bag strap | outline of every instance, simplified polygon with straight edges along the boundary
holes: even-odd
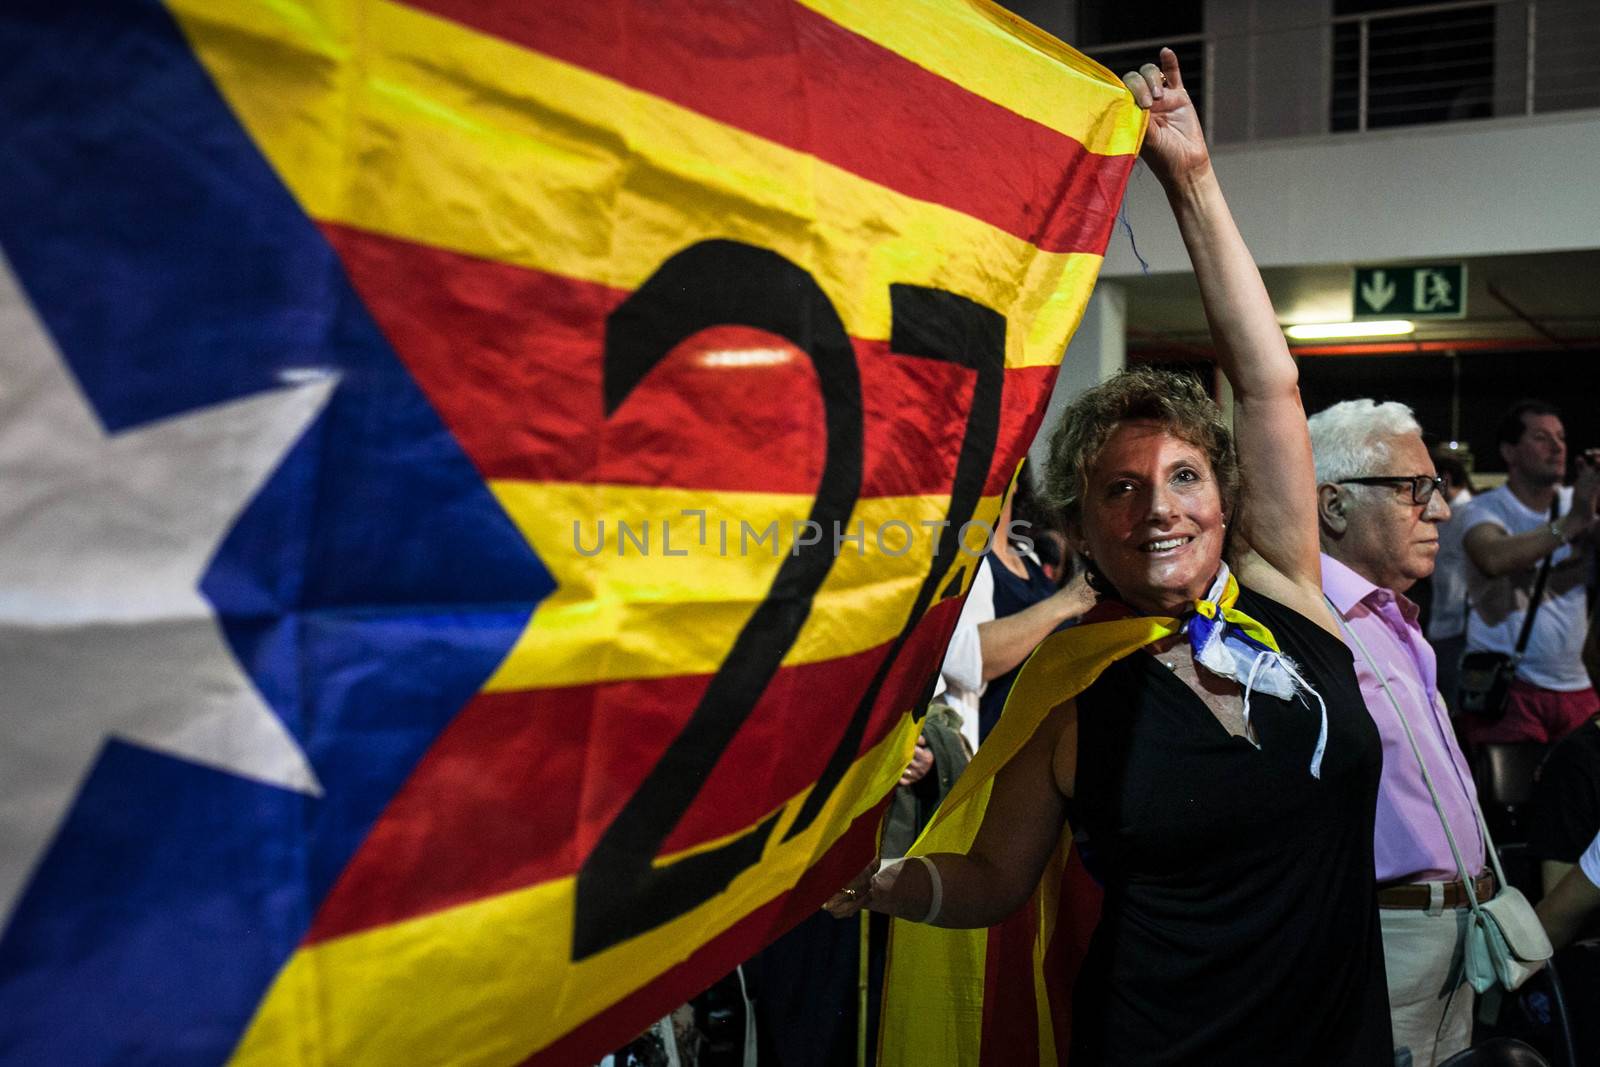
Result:
[[[1455,836],[1446,816],[1432,778],[1408,721],[1384,674],[1358,634],[1328,597],[1324,593],[1324,598],[1341,628],[1355,644],[1382,687],[1403,728],[1444,831],[1474,915],[1479,915],[1480,908],[1474,878],[1467,870]],[[1506,885],[1504,874],[1480,807],[1475,798],[1469,796],[1469,805],[1474,809],[1487,853],[1500,886]]]
[[[1530,602],[1513,654],[1513,663],[1519,663],[1530,639],[1534,620],[1545,590],[1554,555],[1559,549],[1559,545],[1544,557],[1537,575]],[[1558,491],[1552,501],[1550,512],[1552,525],[1560,518],[1560,499]]]

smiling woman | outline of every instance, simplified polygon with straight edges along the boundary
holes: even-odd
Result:
[[[995,924],[1028,899],[1060,838],[1069,801],[1090,863],[1106,890],[1104,910],[1077,981],[1071,1038],[1074,1062],[1380,1064],[1394,1062],[1374,889],[1372,839],[1382,749],[1346,652],[1321,598],[1315,477],[1296,371],[1258,273],[1223,199],[1174,54],[1163,49],[1161,60],[1123,78],[1151,120],[1142,155],[1163,184],[1195,269],[1221,366],[1235,393],[1234,435],[1194,380],[1159,371],[1130,370],[1074,400],[1053,436],[1046,490],[1067,517],[1070,537],[1092,564],[1104,601],[1084,624],[1046,640],[1026,666],[994,733],[969,772],[994,774],[981,826],[965,852],[938,851],[862,876],[825,906],[840,916],[864,906],[924,923],[966,928]]]
[[[1216,576],[1225,527],[1223,501],[1210,465],[1197,447],[1171,433],[1160,423],[1128,422],[1118,426],[1090,469],[1090,491],[1097,505],[1086,516],[1081,528],[1083,550],[1130,605],[1151,614],[1178,614],[1197,598]]]
[[[1046,491],[1062,513],[1097,581],[1117,589],[1128,604],[1150,613],[1177,613],[1206,591],[1222,556],[1227,514],[1238,494],[1239,473],[1231,436],[1216,407],[1192,377],[1137,368],[1078,398],[1052,435]]]

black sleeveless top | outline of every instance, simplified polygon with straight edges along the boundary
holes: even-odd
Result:
[[[984,565],[989,566],[993,579],[992,599],[995,619],[1004,618],[1022,611],[1048,598],[1057,588],[1040,565],[1026,555],[1019,554],[1028,578],[1018,578],[991,553],[985,556]],[[986,738],[997,722],[1013,684],[1020,673],[1020,665],[988,682],[980,699],[979,716],[979,742]]]
[[[1114,664],[1078,699],[1079,747],[1074,806],[1107,889],[1103,913],[1074,991],[1073,1064],[1393,1064],[1392,1041],[1374,883],[1373,832],[1382,755],[1380,737],[1366,710],[1346,645],[1295,611],[1243,589],[1237,607],[1262,622],[1327,703],[1329,731],[1320,781],[1309,772],[1320,723],[1320,708],[1252,692],[1250,721],[1261,748],[1229,734],[1197,695],[1152,656],[1139,651]]]

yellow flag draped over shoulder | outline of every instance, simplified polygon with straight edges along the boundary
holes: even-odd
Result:
[[[914,746],[920,708],[1011,474],[1035,433],[1102,260],[1145,121],[1112,73],[984,0],[15,0],[0,23],[9,65],[0,99],[0,442],[0,554],[23,591],[0,636],[0,1047],[85,1063],[183,1059],[251,1064],[591,1064],[791,928],[871,858],[878,816]]]
[[[1067,827],[1034,895],[1012,917],[989,929],[957,930],[893,920],[877,1062],[892,1067],[937,1063],[973,1065],[1061,1064],[1066,1062],[1072,982],[1098,916],[1100,892],[1073,852],[1071,827]],[[1075,626],[1047,637],[1024,664],[995,727],[912,849],[911,855],[969,852],[983,822],[995,776],[1027,743],[1047,716],[1085,691],[1113,662],[1184,628],[1185,618],[1133,616]],[[1269,650],[1278,647],[1270,632],[1256,620],[1233,609],[1240,587],[1228,573],[1211,600],[1196,601],[1194,615],[1228,624]]]

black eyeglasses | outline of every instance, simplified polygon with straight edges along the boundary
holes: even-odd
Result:
[[[1387,485],[1395,487],[1406,486],[1410,487],[1413,504],[1425,505],[1435,493],[1443,490],[1443,478],[1419,474],[1410,476],[1372,476],[1343,479],[1336,484],[1353,484],[1375,486]]]

